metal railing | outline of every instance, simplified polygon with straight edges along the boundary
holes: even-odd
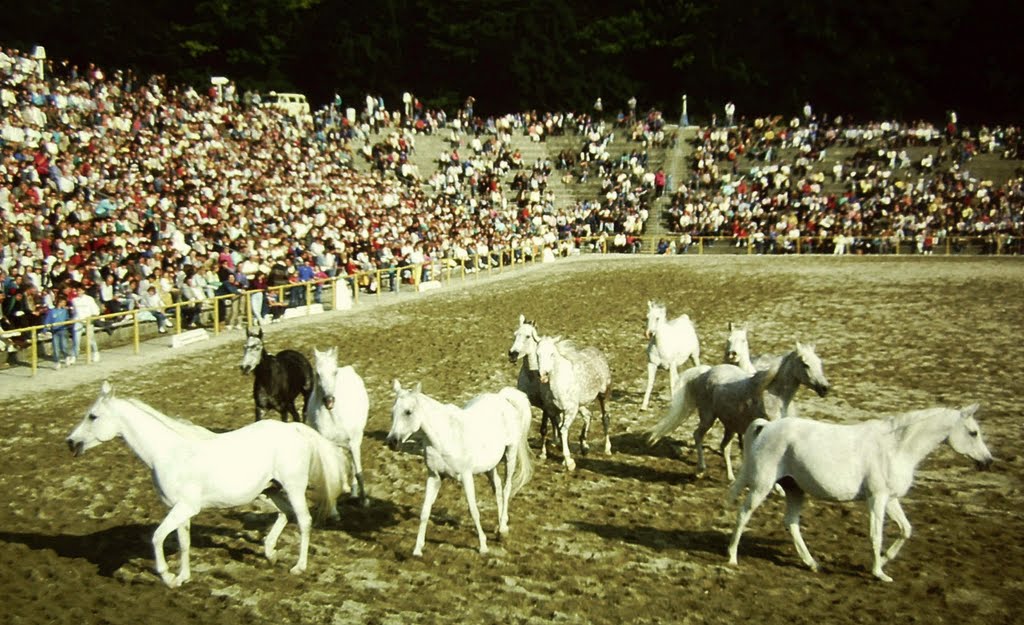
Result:
[[[450,284],[478,280],[480,276],[503,272],[569,253],[613,253],[621,251],[648,252],[657,247],[656,237],[633,237],[631,250],[615,248],[613,237],[574,238],[572,250],[560,245],[557,251],[535,246],[500,249],[459,259],[443,258],[413,265],[392,266],[298,283],[276,285],[265,290],[247,290],[237,294],[213,296],[197,300],[182,300],[154,308],[138,308],[55,324],[43,324],[9,330],[0,334],[0,340],[21,343],[29,352],[28,363],[34,376],[40,364],[41,349],[52,330],[66,325],[73,334],[75,324],[82,324],[83,330],[115,332],[128,327],[131,331],[129,342],[136,354],[140,353],[142,341],[157,332],[146,330],[148,323],[157,321],[159,312],[171,321],[174,335],[190,330],[183,322],[197,311],[202,325],[217,335],[226,330],[222,307],[240,306],[238,323],[249,326],[282,317],[288,309],[298,310],[300,315],[312,315],[316,303],[329,310],[337,306],[343,288],[354,306],[363,298],[372,297],[379,301],[389,295],[422,290],[424,283]],[[913,240],[874,238],[866,250],[863,241],[851,240],[847,247],[847,254],[868,253],[898,255],[931,253],[935,255],[1024,255],[1024,240],[1006,235],[946,237],[934,240],[930,250]],[[685,248],[676,247],[675,253],[752,255],[760,254],[833,254],[835,244],[831,238],[809,237],[776,240],[773,244],[759,244],[747,238],[696,236]],[[267,315],[253,308],[254,294],[262,294],[264,301],[274,300]],[[86,364],[93,362],[91,340],[84,342]]]

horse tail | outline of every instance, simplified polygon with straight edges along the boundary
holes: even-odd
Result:
[[[528,397],[516,388],[504,387],[498,394],[510,403],[516,415],[516,421],[520,428],[520,435],[516,452],[516,471],[508,479],[512,480],[511,496],[515,495],[532,477],[534,471],[532,456],[528,442],[528,438],[532,416],[532,408]]]
[[[673,396],[668,412],[648,434],[648,443],[652,445],[679,426],[696,408],[696,385],[700,377],[712,368],[707,365],[692,367],[683,372],[680,376],[677,389]]]
[[[337,446],[311,427],[298,423],[296,429],[302,433],[310,446],[310,459],[309,484],[314,493],[315,515],[318,522],[324,521],[335,512],[337,499],[351,487],[348,472],[348,465],[342,452]]]
[[[763,428],[771,422],[762,418],[758,418],[753,420],[744,433],[742,443],[743,441],[744,459],[736,479],[730,486],[728,493],[728,501],[734,505],[740,494],[749,484],[753,470],[754,461],[753,448],[753,444]]]

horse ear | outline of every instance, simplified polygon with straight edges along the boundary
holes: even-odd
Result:
[[[101,386],[101,395],[105,396],[109,396],[113,394],[112,386],[109,381],[105,380],[104,381]]]
[[[412,390],[416,393],[421,393],[421,389],[422,387],[421,382],[417,382]]]
[[[397,393],[398,392],[402,390],[402,387],[400,381],[396,378],[395,380],[394,378],[392,385],[393,391]]]
[[[734,325],[732,321],[728,322],[728,330],[729,332],[733,332],[734,330]]]
[[[520,314],[519,317],[519,325],[523,325],[525,322],[525,316],[522,314]]]
[[[965,407],[960,410],[962,418],[968,418],[973,416],[977,412],[981,405],[977,403],[974,403]]]

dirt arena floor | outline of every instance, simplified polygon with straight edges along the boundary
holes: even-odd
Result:
[[[343,505],[341,520],[313,530],[308,573],[292,577],[298,534],[290,524],[281,538],[281,560],[273,566],[262,556],[262,538],[273,517],[259,506],[201,513],[192,524],[192,581],[171,591],[154,574],[150,536],[165,512],[143,465],[120,440],[72,458],[64,442],[109,376],[118,394],[140,398],[160,410],[222,431],[252,421],[251,379],[239,374],[240,333],[178,352],[168,349],[112,370],[114,359],[5,387],[0,414],[0,617],[3,623],[255,623],[972,623],[1019,623],[1024,602],[1024,528],[1021,323],[1024,318],[1024,264],[1009,258],[603,257],[538,266],[470,287],[447,287],[417,297],[267,329],[269,350],[338,347],[342,364],[354,364],[370,389],[371,413],[363,454],[371,506]],[[804,538],[824,569],[816,574],[803,567],[782,524],[782,498],[772,497],[755,515],[741,544],[738,568],[727,565],[725,552],[736,510],[727,505],[723,458],[710,452],[708,476],[697,480],[688,421],[674,435],[685,444],[681,458],[665,443],[648,448],[643,437],[667,407],[667,374],[659,374],[652,410],[640,412],[645,377],[644,320],[648,298],[666,302],[671,317],[686,312],[697,322],[705,362],[720,363],[729,320],[749,325],[753,353],[785,352],[798,340],[815,343],[834,389],[824,400],[802,388],[795,403],[805,417],[848,422],[924,407],[980,402],[979,423],[997,462],[985,473],[944,445],[921,465],[904,507],[915,533],[887,571],[896,581],[888,585],[872,578],[867,514],[862,503],[809,502],[803,516]],[[494,540],[495,503],[482,476],[477,482],[482,517],[491,537],[491,554],[481,557],[461,489],[447,480],[434,508],[423,559],[411,558],[426,472],[413,444],[393,453],[383,442],[390,425],[391,379],[422,383],[426,394],[460,404],[479,392],[515,383],[518,368],[505,359],[520,312],[537,321],[543,334],[559,334],[606,349],[613,370],[612,455],[577,456],[579,469],[567,474],[556,457],[538,462],[535,477],[511,503],[511,534],[505,542]],[[172,570],[178,568],[174,536],[167,540]],[[538,411],[530,442],[536,450]],[[717,425],[708,442],[717,446]]]

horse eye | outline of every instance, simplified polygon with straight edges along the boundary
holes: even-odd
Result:
[[[980,433],[976,430],[972,430],[967,433],[972,437],[977,437],[979,434]]]
[[[94,421],[99,418],[98,417],[96,414],[92,413],[91,412],[88,416],[88,418],[90,421]]]

